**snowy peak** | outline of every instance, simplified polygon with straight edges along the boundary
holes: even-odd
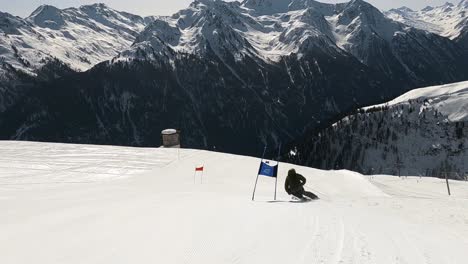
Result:
[[[83,5],[78,8],[81,11],[87,14],[91,17],[110,17],[115,16],[116,13],[121,13],[109,7],[105,4],[101,3],[96,3],[98,4],[87,5]],[[70,8],[69,10],[72,9],[76,9],[74,8]]]
[[[391,12],[401,14],[406,14],[414,12],[414,10],[412,10],[412,9],[405,6],[398,8],[389,10],[389,12]]]
[[[353,31],[359,30],[363,30],[367,31],[370,30],[376,33],[382,33],[385,31],[394,31],[395,26],[393,22],[385,17],[379,10],[372,5],[364,1],[360,0],[354,0],[343,6],[343,9],[338,13],[337,17],[337,23],[338,31],[342,29],[343,26],[351,26],[349,29]]]
[[[413,12],[415,11],[410,8],[405,6],[402,7],[396,10],[398,10],[404,12]]]
[[[80,7],[81,8],[79,9],[90,8],[98,10],[111,10],[111,8],[104,3],[96,3],[94,4],[88,5],[84,5]]]
[[[267,14],[271,15],[277,13],[284,13],[288,11],[289,11],[289,7],[292,1],[293,0],[245,0],[242,4],[243,7],[254,10],[256,13],[261,14]]]
[[[40,27],[53,29],[56,30],[60,29],[65,23],[65,21],[63,18],[61,10],[53,6],[47,5],[42,5],[31,14],[27,19],[29,21]]]
[[[89,18],[98,22],[109,25],[113,21],[115,25],[121,23],[124,25],[128,25],[133,26],[140,25],[144,24],[145,19],[137,15],[129,14],[131,13],[117,11],[111,8],[104,4],[101,3],[99,4],[80,6],[79,10],[86,14]]]
[[[363,61],[366,61],[362,55],[366,51],[358,49],[365,49],[375,41],[385,41],[390,43],[397,32],[403,32],[404,30],[401,25],[387,18],[376,8],[367,2],[360,0],[354,0],[345,5],[341,5],[342,9],[337,15],[328,18],[331,24],[336,28],[334,32],[337,45],[357,56]]]
[[[426,12],[430,11],[434,9],[434,7],[430,6],[426,6],[426,7],[421,10],[421,11]],[[390,11],[392,11],[391,9]]]
[[[346,5],[340,16],[341,18],[346,19],[352,20],[358,17],[365,20],[362,22],[370,23],[373,25],[377,25],[381,21],[385,20],[383,14],[376,8],[370,4],[364,1],[360,0],[353,0]]]

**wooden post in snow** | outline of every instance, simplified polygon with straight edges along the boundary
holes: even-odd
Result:
[[[281,142],[279,147],[277,161],[278,162],[277,167],[277,173],[275,181],[275,188],[274,199],[276,202],[277,194],[277,186],[278,180],[279,166],[281,151]]]
[[[451,193],[449,183],[448,176],[448,172],[445,172],[446,183],[447,185],[448,195],[451,196]]]
[[[252,201],[254,201],[256,188],[257,186],[259,175],[259,173],[257,173],[256,179],[253,192],[252,197]],[[262,163],[266,152],[267,146],[268,145],[265,145],[264,150],[261,161]]]

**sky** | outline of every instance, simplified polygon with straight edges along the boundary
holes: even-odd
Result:
[[[82,5],[95,3],[97,2],[104,3],[113,8],[118,10],[125,11],[139,15],[145,16],[150,15],[170,15],[187,6],[193,1],[191,0],[108,0],[0,0],[0,11],[10,13],[22,17],[26,17],[39,6],[43,4],[47,4],[55,6],[59,8],[74,7],[78,7]],[[430,5],[432,6],[441,5],[447,2],[457,3],[461,0],[366,0],[382,10],[386,10],[397,7],[406,6],[415,9],[420,9]],[[345,2],[348,0],[343,0],[339,1],[335,0],[318,0],[322,2],[334,3],[339,2]]]

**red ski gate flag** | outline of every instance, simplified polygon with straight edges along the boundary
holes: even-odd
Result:
[[[194,179],[194,183],[196,183],[196,179],[197,173],[200,177],[200,181],[201,185],[203,182],[204,166],[204,165],[196,167],[195,166]],[[199,172],[201,173],[198,173]]]

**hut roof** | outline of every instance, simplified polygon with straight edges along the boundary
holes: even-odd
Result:
[[[167,130],[163,130],[162,133],[164,135],[169,135],[176,134],[177,132],[177,130],[175,129],[165,129]]]

